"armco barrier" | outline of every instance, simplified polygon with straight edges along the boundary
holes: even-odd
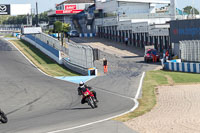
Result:
[[[73,70],[73,71],[83,75],[93,76],[97,76],[97,70],[94,66],[94,68],[88,68],[90,69],[82,67],[78,65],[72,63],[69,58],[63,58],[63,63],[65,66],[66,67],[71,70]]]
[[[80,35],[78,36],[83,37],[95,37],[97,35],[94,33],[80,33]]]
[[[183,72],[196,73],[200,73],[200,63],[195,63],[181,62],[182,63],[174,62],[165,62],[164,65],[164,69],[167,70],[174,71]]]
[[[27,36],[22,36],[21,39],[26,41],[30,43],[39,49],[44,53],[50,57],[58,63],[61,64],[63,64],[62,59],[60,52],[61,51],[59,51],[45,43],[38,39],[37,39],[31,35],[25,35]]]

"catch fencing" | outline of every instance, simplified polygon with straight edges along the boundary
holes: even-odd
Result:
[[[51,46],[56,49],[61,51],[62,49],[61,42],[58,40],[52,37],[47,34],[43,33],[39,33],[41,34],[35,34],[34,36],[40,40]]]
[[[0,25],[0,31],[20,31],[21,29],[21,25]]]
[[[36,34],[34,35],[36,38],[58,50],[63,52],[69,59],[69,60],[71,63],[84,68],[90,68],[94,67],[94,62],[93,64],[94,59],[93,54],[93,50],[90,46],[82,45],[79,44],[66,42],[65,38],[64,41],[64,45],[62,46],[61,42],[58,40],[47,34],[43,33],[39,34]]]
[[[76,72],[80,73],[84,75],[87,75],[88,71],[89,68],[93,68],[94,66],[94,50],[90,46],[67,42],[65,39],[64,42],[63,47],[60,41],[44,33],[39,33],[41,34],[32,34],[32,40],[36,42],[39,40],[44,43],[54,48],[59,51],[61,51],[61,55],[63,59],[63,64],[68,68]]]
[[[70,43],[68,43],[68,51],[69,49],[68,53],[70,62],[76,65],[80,66],[84,68],[90,68],[94,67],[94,62],[93,51],[92,47],[86,45],[82,45]]]
[[[200,62],[200,40],[190,40],[188,41],[180,41],[180,53],[182,61],[195,62]]]

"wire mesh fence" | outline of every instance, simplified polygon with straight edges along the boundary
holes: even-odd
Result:
[[[39,33],[41,34],[35,34],[34,36],[44,42],[56,49],[61,51],[62,50],[62,46],[60,41],[44,33]]]
[[[70,63],[71,61],[72,63],[85,68],[90,68],[94,67],[94,61],[93,63],[94,59],[93,54],[93,49],[89,46],[77,44],[68,43],[68,50],[70,51],[68,51]]]
[[[188,41],[180,41],[180,46],[181,58],[183,61],[196,62],[200,62],[200,40],[192,40]]]

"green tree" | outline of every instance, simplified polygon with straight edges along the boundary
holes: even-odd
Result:
[[[66,33],[70,30],[70,24],[59,22],[61,21],[57,21],[55,22],[54,23],[54,30],[57,34],[58,32],[58,40],[60,40],[60,35],[59,35],[61,32],[61,40],[63,45],[63,36],[67,34]]]
[[[194,14],[199,14],[199,11],[196,8],[193,8],[192,6],[187,6],[185,8],[183,8],[185,13],[187,13],[187,14],[192,14],[193,12],[192,10],[194,9]],[[193,8],[193,9],[192,8]]]
[[[8,15],[0,15],[0,24],[4,24],[2,23],[7,20],[9,17]]]
[[[40,14],[39,15],[39,22],[44,22],[48,23],[49,22],[49,18],[47,14],[48,14],[48,11],[46,11]]]
[[[60,40],[60,35],[59,35],[62,31],[62,22],[58,21],[54,22],[54,30],[57,34],[58,32],[58,40]]]
[[[68,23],[62,23],[62,30],[64,33],[69,32],[70,28],[70,24]]]
[[[58,33],[61,32],[62,32],[62,22],[58,21],[54,22],[54,31]]]
[[[2,19],[2,16],[0,19],[0,23],[7,24],[25,24],[27,23],[27,19],[26,15],[19,15],[17,16],[8,16],[4,18],[6,19]],[[49,21],[49,19],[47,15],[47,12],[42,12],[44,13],[39,14],[39,22],[43,22],[46,23],[44,22],[48,23]],[[33,24],[34,26],[36,23],[36,18],[33,14],[32,16],[33,20],[32,18]]]

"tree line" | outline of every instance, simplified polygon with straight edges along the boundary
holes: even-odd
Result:
[[[0,24],[27,24],[27,15],[10,16],[5,15],[7,16],[0,16]],[[38,15],[39,22],[42,23],[40,22],[48,23],[49,21],[49,19],[47,15],[48,11],[47,11],[45,12],[44,12]],[[35,15],[32,15],[32,24],[35,25],[36,25],[37,20]]]

